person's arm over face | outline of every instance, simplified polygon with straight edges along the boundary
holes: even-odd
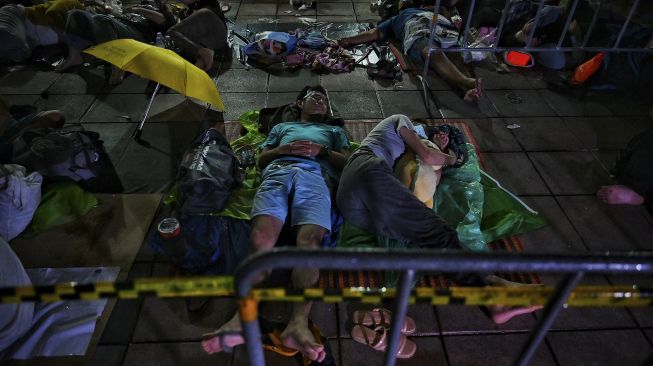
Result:
[[[409,147],[419,156],[422,161],[428,165],[442,165],[446,166],[455,164],[457,159],[455,155],[449,155],[437,150],[427,147],[415,132],[406,127],[400,127],[399,133],[405,143]]]
[[[149,20],[156,24],[160,25],[164,24],[168,20],[165,15],[161,12],[156,11],[144,8],[137,6],[130,8],[127,11],[142,15]]]

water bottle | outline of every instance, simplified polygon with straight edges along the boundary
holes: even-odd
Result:
[[[156,37],[155,44],[157,47],[166,48],[165,39],[165,38],[161,32],[157,32]]]

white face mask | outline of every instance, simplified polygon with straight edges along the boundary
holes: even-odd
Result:
[[[418,136],[424,139],[427,139],[427,136],[423,125],[416,125],[415,127],[415,131]]]

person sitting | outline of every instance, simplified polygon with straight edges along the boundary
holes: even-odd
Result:
[[[457,232],[415,196],[393,173],[395,162],[409,147],[425,164],[447,167],[458,163],[458,156],[430,148],[424,144],[416,132],[412,122],[406,115],[393,115],[380,122],[361,143],[360,148],[352,154],[343,170],[337,191],[336,202],[345,220],[357,227],[372,233],[408,243],[409,247],[425,249],[446,249],[463,250]],[[461,285],[476,286],[496,285],[503,286],[518,286],[493,275],[482,275],[477,273],[463,274],[453,274],[453,279]],[[517,315],[533,312],[541,307],[502,307],[496,306],[489,309],[493,321],[498,324],[504,323]],[[432,134],[433,142],[445,146],[441,136]]]
[[[251,251],[255,253],[272,249],[276,244],[288,214],[290,214],[292,227],[297,230],[296,246],[306,248],[317,248],[321,246],[324,235],[331,230],[331,197],[323,172],[336,177],[348,158],[349,143],[345,131],[339,127],[320,122],[331,113],[327,92],[322,86],[304,87],[297,98],[296,103],[301,110],[300,121],[279,123],[270,130],[268,137],[263,144],[258,163],[262,170],[262,181],[255,196],[251,213],[252,227],[250,235]],[[319,344],[307,326],[311,303],[294,305],[290,321],[280,337],[284,346],[297,350],[309,359],[321,362],[326,355],[323,345]],[[201,343],[206,353],[217,353],[244,342],[239,318],[237,314]],[[318,282],[319,273],[316,268],[295,268],[292,272],[292,284],[299,288],[314,286]]]
[[[158,32],[164,33],[178,21],[165,5],[158,8],[150,6],[135,6],[125,8],[122,16],[118,17],[102,14],[94,14],[90,12],[81,10],[74,10],[68,13],[65,31],[68,48],[68,56],[62,63],[55,67],[55,72],[63,72],[74,66],[82,64],[81,50],[91,46],[117,39],[133,39],[147,43],[153,43]],[[121,83],[125,73],[117,67],[112,66],[108,84],[115,85]]]
[[[360,44],[388,40],[392,38],[402,42],[403,51],[414,63],[423,64],[427,58],[429,52],[428,45],[433,12],[423,8],[409,8],[407,0],[402,0],[399,5],[400,13],[380,23],[378,27],[358,34],[354,36],[339,39],[338,43],[345,48]],[[469,77],[461,70],[464,70],[460,56],[442,52],[433,52],[429,60],[429,67],[434,70],[441,77],[461,92],[465,101],[470,102],[478,101],[481,95],[481,79]],[[434,39],[434,45],[444,49],[458,44],[460,38],[457,27],[441,12],[438,17],[438,22]],[[459,0],[442,0],[443,6],[453,7]]]

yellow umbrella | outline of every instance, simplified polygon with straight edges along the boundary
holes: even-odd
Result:
[[[131,39],[119,39],[100,44],[84,50],[84,52],[106,61],[121,69],[135,74],[166,86],[182,94],[211,104],[224,111],[224,104],[212,79],[202,70],[193,65],[171,50],[147,44]]]

